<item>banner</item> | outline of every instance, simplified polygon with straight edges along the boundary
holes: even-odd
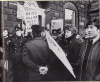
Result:
[[[23,6],[21,5],[17,2],[17,18],[20,19],[24,19],[25,15],[25,12],[23,11],[25,11]]]
[[[30,31],[28,30],[30,29],[32,25],[40,23],[38,21],[38,12],[35,10],[32,11],[25,11],[25,18],[26,26],[26,30]]]
[[[25,16],[26,14],[25,18],[27,24],[28,23],[31,25],[38,24],[38,12],[35,10],[31,11],[25,11]]]
[[[33,8],[25,7],[25,4],[24,6],[19,4],[18,2],[17,5],[17,17],[18,19],[22,19],[22,25],[23,27],[21,28],[24,28],[23,22],[24,20],[26,25],[25,26],[26,33],[33,31],[31,30],[31,26],[35,24],[39,24],[38,11],[35,9],[38,7]],[[36,4],[35,1],[34,3]],[[34,6],[33,5],[33,7],[34,7]]]
[[[75,79],[76,77],[74,73],[73,69],[66,56],[64,52],[54,39],[52,38],[50,34],[46,31],[46,37],[49,48],[51,49],[60,60],[69,71],[73,76]]]

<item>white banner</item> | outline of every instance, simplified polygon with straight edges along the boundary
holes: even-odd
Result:
[[[35,10],[32,11],[25,11],[25,16],[26,26],[26,30],[30,31],[28,30],[30,29],[32,25],[40,23],[38,21],[38,12]]]
[[[74,73],[73,69],[66,56],[63,50],[62,49],[57,43],[46,30],[46,37],[49,48],[51,49],[60,60],[69,71],[73,76],[75,79],[76,77]]]
[[[17,4],[17,18],[20,19],[24,19],[25,15],[25,12],[23,11],[25,11],[23,6],[18,3]]]
[[[27,24],[28,22],[30,26],[31,25],[38,24],[38,12],[35,10],[31,11],[25,11],[25,16],[26,14],[25,18]]]
[[[25,21],[26,25],[25,24],[26,32],[31,32],[32,30],[31,30],[31,26],[35,24],[39,24],[39,19],[38,19],[38,11],[36,9],[33,8],[33,9],[28,7],[25,7],[26,6],[20,5],[19,3],[17,3],[17,17],[18,19],[22,19],[22,24],[23,24],[23,21]],[[24,26],[22,25],[22,26]],[[23,28],[23,27],[22,28]]]

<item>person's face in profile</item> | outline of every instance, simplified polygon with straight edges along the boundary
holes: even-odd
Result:
[[[56,34],[56,32],[55,30],[53,34]]]
[[[97,27],[93,25],[88,25],[88,27],[86,29],[88,36],[88,37],[94,39],[92,38],[96,38],[99,32],[99,28],[98,30]]]
[[[44,30],[42,33],[41,31],[41,36],[42,38],[46,38],[46,34]]]
[[[16,33],[16,34],[19,38],[22,34],[21,30],[17,30]]]
[[[65,32],[65,38],[68,38],[72,36],[72,35],[71,31],[67,30]]]
[[[85,29],[85,38],[89,38],[88,31],[89,30]]]
[[[3,31],[3,35],[4,37],[8,36],[8,31],[6,30]]]
[[[47,29],[50,29],[50,25],[48,23],[47,25]]]

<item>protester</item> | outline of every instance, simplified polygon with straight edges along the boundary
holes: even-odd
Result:
[[[26,34],[23,38],[27,39],[26,40],[26,42],[31,40],[33,36],[32,37],[32,32],[28,32],[27,35]]]
[[[49,34],[51,34],[51,30],[50,32],[51,27],[50,24],[47,24],[46,29],[47,30]]]
[[[67,57],[73,68],[74,72],[76,76],[76,78],[77,78],[78,73],[77,75],[78,67],[78,62],[79,64],[78,60],[79,56],[79,52],[81,45],[81,41],[80,40],[76,38],[77,34],[77,29],[76,28],[72,26],[73,27],[67,26],[65,28],[65,45],[64,50],[67,54]],[[74,81],[78,79],[75,79],[72,75],[65,70],[65,75],[64,79],[68,81]]]
[[[2,73],[3,69],[3,51],[2,44],[3,46],[2,41],[2,33],[0,36],[0,41],[1,39],[0,44],[0,81],[3,81],[2,77],[3,79],[3,71]]]
[[[63,32],[60,37],[60,39],[58,34],[58,39],[59,37],[58,42],[58,43],[63,50],[65,49],[66,40],[65,39],[65,33]]]
[[[4,41],[3,48],[3,54],[5,58],[5,62],[3,66],[5,70],[5,75],[3,72],[3,77],[7,78],[5,80],[5,82],[13,82],[13,78],[12,67],[12,63],[10,54],[10,50],[11,46],[10,48],[11,40],[9,34],[8,29],[5,28],[3,32]]]
[[[58,34],[56,30],[53,30],[52,33],[53,40],[54,38],[56,42],[57,40],[57,36]]]
[[[57,42],[59,45],[59,43],[63,38],[64,32],[63,31],[59,32],[59,34],[57,36]]]
[[[28,70],[29,74],[28,73],[29,78],[27,77],[25,78],[28,78],[28,81],[38,81],[45,80],[49,80],[47,76],[48,76],[49,70],[49,63],[50,63],[52,59],[52,55],[54,55],[54,53],[50,50],[46,41],[44,37],[45,35],[43,32],[44,30],[41,26],[37,25],[32,25],[31,29],[32,28],[33,37],[34,36],[32,40],[31,40],[26,43],[25,44],[23,47],[23,54],[22,59],[23,57],[23,62],[26,66],[27,70]],[[42,38],[41,36],[42,34]]]
[[[80,60],[81,64],[80,62],[80,80],[83,81],[100,81],[100,32],[99,21],[98,23],[96,19],[92,21],[90,21],[86,24],[85,31],[86,29],[86,33],[85,35],[87,39],[86,40],[82,45],[80,52],[80,58],[81,56]]]
[[[11,41],[11,45],[9,46],[11,46],[10,51],[12,61],[13,67],[12,65],[13,69],[13,82],[23,82],[20,80],[27,79],[25,78],[24,78],[26,74],[23,72],[25,72],[25,68],[23,63],[22,60],[22,47],[26,40],[27,39],[23,38],[22,33],[22,29],[20,26],[19,28],[17,24],[15,27],[15,33]]]

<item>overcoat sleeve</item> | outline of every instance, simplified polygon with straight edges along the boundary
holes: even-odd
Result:
[[[99,74],[95,77],[95,81],[100,81],[100,74]]]
[[[97,71],[97,74],[94,76],[94,79],[95,81],[100,81],[100,59],[98,63],[98,66],[96,71]],[[100,52],[99,52],[100,53]],[[99,55],[100,55],[100,54]]]
[[[21,62],[22,58],[21,57],[21,53],[19,51],[21,50],[19,48],[15,50],[15,46],[13,45],[16,44],[12,41],[10,44],[10,48],[9,52],[10,50],[10,55],[11,59],[17,62]]]
[[[23,46],[22,57],[23,63],[28,67],[33,70],[37,70],[38,72],[39,68],[39,65],[38,65],[32,61],[29,55],[30,54],[27,49],[26,46]]]

